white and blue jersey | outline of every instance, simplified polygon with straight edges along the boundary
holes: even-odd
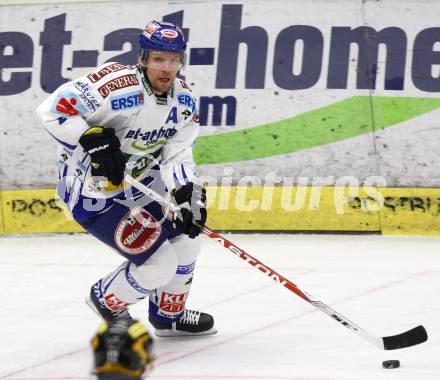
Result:
[[[183,80],[176,79],[172,87],[165,96],[161,97],[154,94],[143,71],[135,66],[125,66],[115,62],[104,64],[91,74],[61,85],[36,111],[45,128],[60,144],[58,157],[59,169],[59,182],[57,187],[60,198],[66,203],[76,219],[82,220],[99,213],[105,212],[115,198],[123,197],[124,186],[116,187],[110,184],[104,185],[90,176],[90,157],[79,144],[79,139],[86,130],[93,126],[102,126],[106,128],[113,128],[121,143],[121,149],[126,159],[126,168],[141,181],[147,177],[152,168],[160,170],[160,177],[169,191],[174,188],[194,180],[194,163],[192,149],[199,132],[197,102],[191,90]],[[99,207],[84,207],[98,200]]]

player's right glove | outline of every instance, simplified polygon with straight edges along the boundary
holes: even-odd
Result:
[[[124,157],[120,148],[121,144],[113,128],[105,128],[101,126],[95,126],[85,131],[78,141],[83,148],[83,149],[91,155],[91,172],[92,176],[99,176],[107,178],[113,185],[118,186],[122,183],[124,176],[125,162]]]
[[[118,318],[109,323],[104,321],[100,326],[97,333],[92,340],[92,346],[94,354],[94,368],[93,373],[98,380],[140,380],[153,364],[154,358],[152,352],[153,341],[144,325],[138,321],[127,318]]]
[[[206,190],[200,185],[190,182],[176,189],[171,192],[174,198],[175,202],[180,208],[180,213],[175,215],[173,222],[177,228],[192,239],[199,235],[207,220],[206,199]]]

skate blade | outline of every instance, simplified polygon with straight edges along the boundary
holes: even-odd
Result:
[[[154,329],[154,334],[159,337],[183,337],[196,336],[213,335],[217,333],[217,331],[215,327],[212,328],[206,331],[195,333],[188,332],[184,331],[172,330],[160,330]]]

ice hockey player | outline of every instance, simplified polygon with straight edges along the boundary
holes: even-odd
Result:
[[[154,21],[148,23],[139,38],[140,47],[137,66],[127,66],[114,62],[104,64],[88,75],[60,86],[36,111],[46,130],[59,142],[59,182],[57,186],[58,195],[67,205],[74,218],[84,229],[127,259],[121,266],[98,281],[92,286],[88,303],[101,317],[108,321],[121,316],[129,316],[128,307],[149,296],[149,320],[158,336],[205,335],[216,333],[213,317],[209,314],[187,309],[185,305],[191,285],[195,264],[200,250],[199,233],[207,218],[205,190],[198,183],[191,149],[199,132],[197,103],[193,92],[185,82],[177,77],[185,62],[186,42],[180,27],[170,23]],[[124,182],[124,171],[155,191],[172,199],[180,208],[179,216],[175,218]]]
[[[151,372],[154,360],[153,349],[153,341],[146,328],[141,322],[128,318],[117,318],[108,323],[104,321],[99,327],[97,332],[91,342],[93,350],[93,363],[92,378],[98,380],[141,380]]]

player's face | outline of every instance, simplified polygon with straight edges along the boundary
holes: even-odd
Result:
[[[168,91],[171,87],[181,66],[181,54],[174,52],[150,51],[148,54],[146,65],[146,73],[155,93],[162,94]]]

